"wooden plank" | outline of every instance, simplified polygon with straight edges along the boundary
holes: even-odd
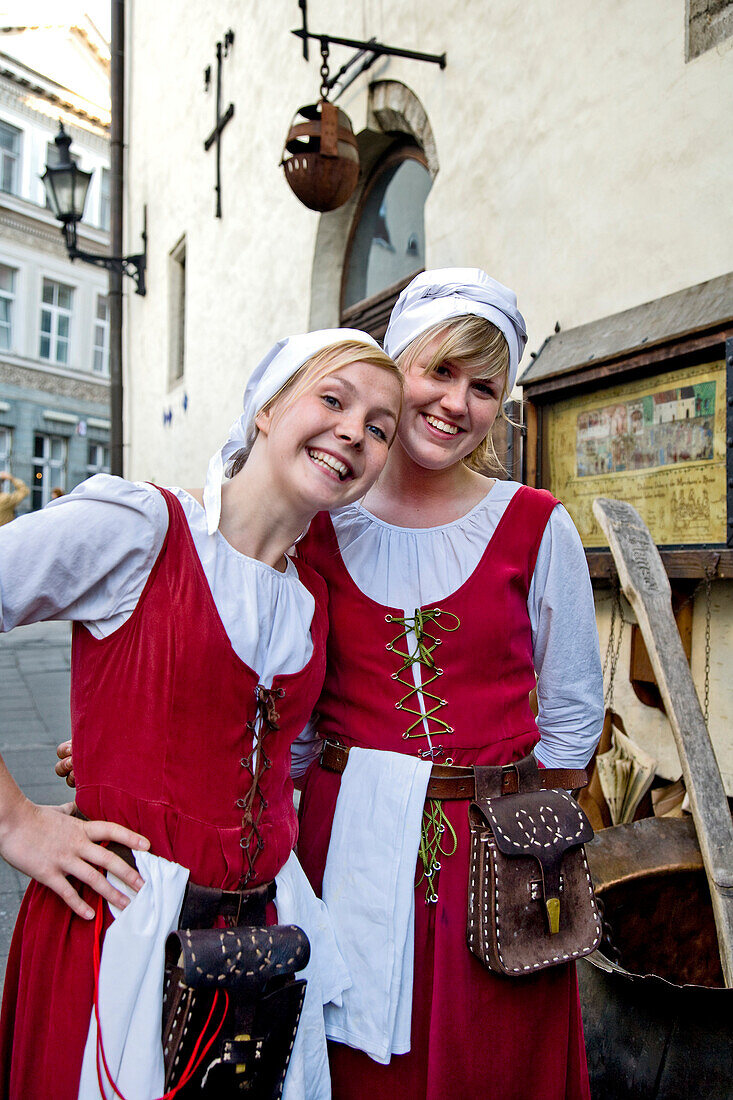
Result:
[[[562,329],[546,342],[525,372],[526,382],[531,384],[598,363],[619,360],[661,345],[678,343],[733,322],[733,272],[615,314],[569,329]]]
[[[594,513],[609,541],[624,593],[635,613],[644,638],[676,742],[709,885],[724,976],[727,987],[733,987],[733,823],[717,763],[692,678],[672,612],[670,584],[658,551],[645,524],[636,510],[626,502],[597,497],[593,504]]]
[[[587,364],[535,382],[520,377],[519,381],[526,400],[541,403],[548,401],[557,395],[557,399],[562,400],[578,391],[619,384],[628,377],[652,376],[663,371],[681,369],[685,366],[685,358],[709,349],[714,350],[719,347],[722,359],[725,341],[733,331],[729,323],[702,335],[681,340],[619,358],[591,365]],[[672,367],[665,366],[668,360],[674,361]]]
[[[715,549],[707,548],[690,548],[671,550],[660,549],[659,553],[669,579],[680,579],[689,578],[703,579],[709,574],[715,579],[733,579],[733,550],[726,548]],[[607,550],[587,549],[586,556],[591,577],[597,580],[614,580],[618,573],[611,552]]]

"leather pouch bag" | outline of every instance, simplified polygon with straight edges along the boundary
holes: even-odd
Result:
[[[309,961],[310,945],[305,933],[296,926],[244,926],[233,928],[181,929],[168,938],[163,1011],[163,1036],[166,1092],[179,1082],[211,1010],[216,991],[227,991],[229,1006],[220,1035],[198,1070],[178,1095],[182,1099],[213,1096],[220,1100],[245,1093],[266,1100],[280,1098],[304,999],[306,982],[292,977]],[[220,1019],[219,1008],[214,1009],[214,1020]]]
[[[593,837],[593,830],[582,810],[567,791],[538,789],[543,777],[534,763],[521,762],[516,766],[519,773],[519,793],[500,795],[503,769],[476,767],[476,800],[469,805],[470,845],[467,940],[470,950],[488,969],[505,975],[520,976],[585,956],[597,947],[601,938],[601,924],[583,844]]]

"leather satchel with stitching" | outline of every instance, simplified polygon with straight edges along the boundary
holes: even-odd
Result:
[[[266,925],[266,905],[274,896],[274,882],[239,893],[229,893],[189,883],[182,914],[183,927],[169,936],[167,944],[162,1026],[166,1091],[179,1087],[178,1100],[213,1097],[219,1100],[246,1095],[262,1100],[278,1100],[281,1096],[305,994],[306,981],[293,976],[307,965],[311,949],[306,935],[298,926]],[[230,1000],[221,1029],[198,1069],[182,1084],[184,1070],[211,1035],[210,1014],[217,991],[226,991]],[[220,917],[230,921],[230,927],[206,927]]]
[[[542,789],[542,775],[532,755],[510,767],[517,771],[518,793],[501,796],[503,767],[476,767],[476,799],[469,806],[470,848],[467,939],[469,948],[486,967],[501,974],[517,976],[583,957],[597,948],[601,938],[601,924],[583,845],[594,836],[592,827],[574,799],[564,790]]]

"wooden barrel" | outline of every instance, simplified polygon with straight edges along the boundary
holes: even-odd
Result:
[[[733,1095],[733,990],[724,988],[708,886],[692,819],[650,818],[600,831],[586,849],[604,923],[604,936],[599,950],[577,965],[593,1100],[623,1100],[629,1098],[730,1100]]]

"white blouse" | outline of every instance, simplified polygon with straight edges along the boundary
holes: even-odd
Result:
[[[36,513],[27,514],[0,528],[0,631],[37,621],[52,619],[82,621],[96,638],[106,638],[126,622],[135,608],[168,531],[168,510],[162,494],[149,484],[132,482],[100,473]],[[234,651],[257,675],[263,686],[270,686],[274,675],[295,673],[305,666],[312,654],[310,630],[314,609],[314,598],[300,580],[295,566],[289,559],[284,573],[236,551],[218,531],[208,536],[204,509],[184,489],[171,489],[180,502],[217,609]]]
[[[547,767],[585,767],[600,735],[603,719],[603,685],[593,594],[583,547],[572,520],[561,504],[555,507],[542,538],[528,598],[538,696],[540,741],[534,753]],[[462,585],[475,570],[508,504],[520,486],[515,482],[497,481],[484,498],[464,517],[445,525],[423,529],[403,528],[383,522],[357,503],[333,512],[332,519],[345,565],[358,587],[371,599],[386,606],[402,608],[409,618],[418,607],[440,602]],[[419,662],[412,667],[419,677]]]

